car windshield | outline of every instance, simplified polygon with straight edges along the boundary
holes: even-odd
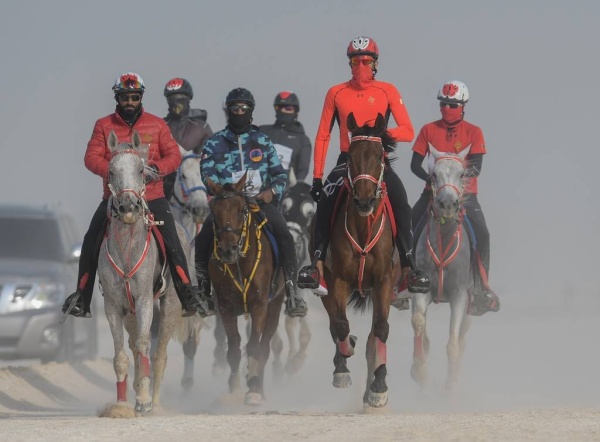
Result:
[[[10,218],[0,218],[0,258],[17,258],[51,260],[63,260],[65,256],[65,251],[61,242],[59,229],[56,220],[52,219]]]

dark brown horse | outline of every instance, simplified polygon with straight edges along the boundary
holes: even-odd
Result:
[[[240,340],[237,317],[243,314],[251,319],[250,335],[246,348],[248,360],[246,380],[248,388],[245,398],[245,405],[261,405],[264,401],[263,382],[265,365],[269,356],[271,339],[276,331],[283,301],[284,278],[281,270],[275,268],[273,253],[267,235],[264,230],[265,221],[261,221],[258,215],[257,206],[249,201],[242,192],[246,181],[246,174],[234,185],[227,184],[222,186],[209,181],[209,187],[214,196],[209,204],[214,224],[215,238],[213,254],[209,263],[209,274],[217,297],[218,313],[220,314],[228,341],[227,358],[231,371],[229,379],[230,392],[234,392],[240,388],[239,369],[241,357]]]
[[[356,338],[350,335],[349,323],[346,314],[347,305],[354,306],[355,310],[365,310],[368,304],[372,304],[373,312],[372,327],[368,339],[366,351],[368,370],[366,389],[363,398],[364,404],[373,407],[382,407],[387,404],[386,365],[386,342],[389,331],[388,319],[395,268],[393,263],[394,243],[391,223],[384,206],[386,192],[383,177],[384,167],[389,167],[386,150],[391,151],[395,144],[387,132],[384,117],[379,114],[373,127],[365,125],[359,128],[352,113],[348,118],[348,127],[352,134],[347,167],[346,190],[338,203],[340,207],[333,222],[329,251],[324,268],[324,276],[330,293],[321,299],[330,319],[330,332],[336,346],[333,386],[346,389],[351,383],[350,373],[347,367],[347,358],[353,355]]]

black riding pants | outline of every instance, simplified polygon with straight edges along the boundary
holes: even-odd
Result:
[[[408,251],[412,253],[413,245],[413,238],[411,228],[411,209],[403,183],[397,175],[390,167],[385,167],[383,179],[386,184],[388,194],[394,215],[397,229],[396,243],[398,248],[402,267],[410,266],[410,262],[406,255]],[[321,258],[325,259],[329,241],[330,226],[337,198],[344,178],[347,174],[346,163],[348,158],[346,153],[341,153],[336,166],[328,176],[324,184],[325,191],[317,206],[313,247],[316,251],[318,247],[322,252]]]
[[[466,211],[467,216],[472,226],[475,237],[477,250],[487,275],[489,276],[490,256],[490,237],[485,218],[478,200],[477,195],[469,193],[463,196],[463,205]],[[412,209],[412,221],[415,228],[414,237],[416,242],[420,236],[425,225],[426,219],[426,212],[432,197],[432,190],[424,190],[419,199]],[[474,276],[475,284],[482,286],[483,282],[479,271],[474,271]],[[477,263],[473,262],[474,268],[478,269]]]
[[[154,215],[155,221],[163,221],[164,225],[159,225],[158,228],[164,240],[169,266],[177,293],[181,296],[183,287],[190,284],[190,276],[188,270],[187,261],[177,234],[176,226],[171,213],[169,204],[166,199],[160,198],[147,202],[149,209]],[[79,263],[78,286],[88,307],[91,301],[97,269],[100,249],[103,240],[107,218],[107,201],[103,199],[93,216],[87,232],[84,237]]]
[[[295,283],[297,271],[297,259],[294,240],[287,226],[285,219],[279,209],[276,200],[269,203],[258,202],[268,221],[268,225],[275,237],[279,250],[280,261],[287,280],[291,280]],[[213,246],[214,234],[213,220],[212,215],[209,215],[203,224],[202,228],[195,241],[196,265],[199,270],[208,271],[208,264]]]

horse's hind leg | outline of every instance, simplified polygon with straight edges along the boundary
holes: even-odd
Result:
[[[212,370],[213,376],[216,376],[224,371],[227,365],[227,346],[226,335],[219,309],[217,308],[216,320],[215,324],[214,335],[216,343],[213,354],[214,358],[213,366]],[[216,302],[216,296],[213,297]]]
[[[426,317],[428,304],[431,302],[430,294],[422,294],[418,293],[413,295],[411,323],[414,331],[414,340],[413,361],[411,369],[411,376],[422,388],[425,387],[428,381],[427,361],[429,350],[429,341],[426,329]]]
[[[448,370],[445,388],[450,391],[453,391],[459,380],[461,368],[461,362],[464,349],[464,337],[468,328],[469,320],[466,314],[466,309],[468,296],[465,290],[464,293],[456,293],[456,296],[450,300],[451,314],[449,339],[447,344],[448,366]]]
[[[299,338],[299,347],[298,351],[292,354],[290,346],[290,355],[286,364],[286,370],[288,374],[294,374],[298,372],[305,362],[308,346],[311,340],[311,332],[307,321],[305,317],[298,318],[298,320],[300,327],[298,338]],[[288,338],[295,343],[294,338],[296,337],[288,332]],[[286,327],[288,323],[288,319],[292,320],[296,318],[286,318]]]
[[[157,345],[153,360],[154,385],[152,392],[152,403],[155,408],[160,405],[160,390],[167,362],[167,346],[170,340],[173,335],[176,323],[180,316],[181,306],[174,291],[168,292],[161,298],[160,321],[158,333]]]
[[[275,379],[279,383],[282,379],[284,374],[283,365],[281,360],[281,356],[283,351],[283,341],[280,336],[278,332],[276,331],[271,340],[270,346],[273,352],[273,371]]]
[[[200,321],[195,317],[190,318],[181,318],[188,322],[188,335],[185,341],[182,345],[182,349],[184,354],[184,369],[181,381],[181,385],[186,392],[194,386],[195,358],[200,341],[201,325]]]

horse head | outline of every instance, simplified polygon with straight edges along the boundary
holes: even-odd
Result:
[[[462,150],[459,154],[449,153],[441,153],[431,146],[429,148],[432,161],[429,165],[429,171],[432,183],[434,211],[437,217],[442,217],[448,219],[457,219],[460,215],[462,204],[462,199],[464,188],[464,180],[466,168],[465,156],[469,153],[469,148]]]
[[[149,146],[141,143],[141,139],[137,131],[133,132],[131,143],[127,142],[119,143],[115,132],[111,131],[108,138],[108,146],[112,154],[109,164],[108,186],[112,194],[112,205],[115,210],[117,217],[127,224],[132,224],[136,222],[140,215],[144,212],[145,174],[154,172],[145,165]]]
[[[347,120],[347,126],[352,135],[348,153],[348,182],[353,194],[353,202],[361,216],[368,216],[373,213],[377,200],[381,197],[385,162],[385,152],[383,138],[393,143],[386,130],[386,121],[382,114],[378,114],[373,127],[365,123],[361,128],[357,125],[354,115],[350,113]]]
[[[177,171],[177,177],[174,192],[177,201],[191,212],[194,224],[202,224],[209,212],[207,190],[203,184],[201,176],[200,163],[201,155],[197,152],[188,152],[180,146],[180,150],[182,154],[182,160]]]
[[[214,230],[217,246],[217,252],[220,260],[228,264],[233,264],[238,260],[246,238],[248,228],[249,210],[245,196],[242,192],[246,182],[247,174],[244,174],[240,180],[234,185],[228,184],[222,186],[208,179],[207,183],[210,190],[214,196],[209,203],[209,207],[213,218]]]

